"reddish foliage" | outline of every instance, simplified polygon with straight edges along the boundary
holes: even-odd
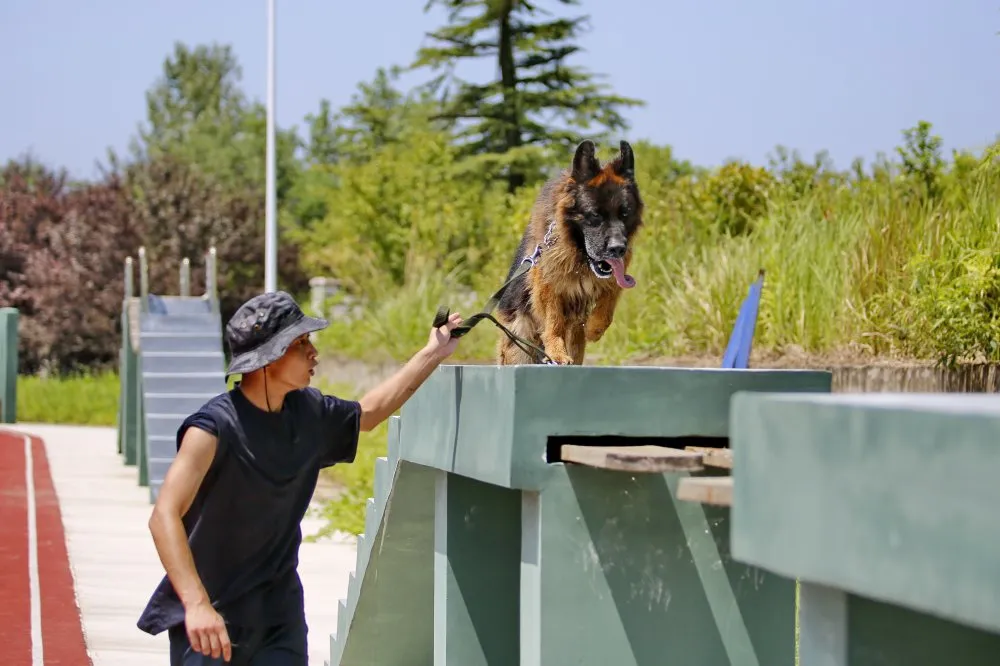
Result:
[[[204,256],[213,239],[217,247],[219,288],[225,321],[242,301],[263,289],[263,192],[227,192],[190,167],[163,157],[154,161],[130,166],[124,174],[110,174],[103,181],[70,188],[62,175],[28,165],[12,164],[0,171],[0,307],[12,305],[21,311],[21,372],[32,373],[42,370],[63,373],[83,369],[113,368],[117,365],[124,280],[124,259],[130,255],[136,260],[138,247],[147,247],[150,292],[162,294],[178,294],[179,269],[182,257],[190,258],[192,294],[204,292]],[[279,280],[295,293],[307,287],[307,278],[297,265],[298,249],[283,242],[279,258]]]
[[[0,174],[0,255],[4,260],[0,267],[0,305],[12,305],[21,311],[20,338],[20,370],[27,373],[45,369],[60,373],[88,367],[100,367],[116,361],[121,300],[121,266],[130,245],[140,238],[129,216],[129,203],[120,184],[116,179],[77,188],[68,188],[63,175],[12,164]]]
[[[179,287],[179,269],[184,256],[191,260],[191,294],[203,294],[205,274],[204,254],[213,243],[217,251],[218,284],[223,320],[227,320],[240,304],[264,288],[264,193],[256,191],[227,191],[184,162],[164,156],[131,171],[130,189],[141,191],[144,196],[133,199],[133,215],[143,229],[148,258],[150,292],[162,294],[177,294]],[[279,280],[284,288],[295,293],[308,287],[308,278],[298,265],[298,248],[283,239],[279,247],[278,266]]]

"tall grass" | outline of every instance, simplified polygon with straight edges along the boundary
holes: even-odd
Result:
[[[778,353],[793,346],[814,354],[849,349],[859,353],[945,360],[1000,358],[995,292],[1000,292],[998,241],[1000,166],[968,154],[956,154],[951,162],[935,157],[938,146],[924,123],[908,134],[897,163],[880,161],[867,172],[858,168],[843,172],[801,160],[769,169],[734,163],[713,170],[682,175],[661,162],[670,155],[639,143],[636,147],[638,178],[646,202],[645,227],[635,242],[635,259],[631,269],[639,284],[623,295],[612,326],[601,341],[588,347],[588,357],[598,363],[620,363],[643,357],[720,356],[749,284],[761,269],[767,271],[754,347]],[[463,213],[452,208],[447,217],[439,217],[438,236],[451,239],[466,217],[482,227],[484,211],[491,212],[489,252],[475,246],[475,260],[455,261],[455,250],[446,257],[431,243],[410,245],[404,279],[393,283],[377,270],[355,280],[367,308],[360,320],[337,322],[320,338],[324,350],[364,358],[405,358],[425,342],[438,303],[472,315],[502,282],[537,190],[537,185],[510,197],[501,192]],[[491,360],[498,332],[486,321],[462,340],[457,360]],[[330,194],[332,202],[352,195],[344,191]]]
[[[16,419],[21,422],[56,424],[116,426],[119,394],[119,380],[116,373],[108,373],[59,377],[18,376],[17,381],[17,398]]]

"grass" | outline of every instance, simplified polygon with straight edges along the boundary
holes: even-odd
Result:
[[[638,177],[646,203],[645,226],[635,242],[635,259],[630,269],[639,284],[623,296],[606,338],[588,347],[588,358],[600,363],[619,364],[648,358],[721,357],[746,289],[762,268],[766,274],[754,349],[779,354],[788,349],[819,355],[850,350],[861,356],[943,360],[1000,360],[1000,310],[993,295],[1000,294],[1000,166],[965,154],[929,173],[908,174],[901,166],[882,166],[864,175],[799,168],[808,176],[767,171],[742,165],[728,165],[703,175],[666,181],[656,175],[662,168],[643,160],[640,152]],[[321,352],[377,361],[404,359],[425,343],[437,305],[444,304],[467,315],[477,311],[502,282],[536,188],[526,189],[506,206],[507,221],[495,224],[490,252],[458,261],[451,255],[435,255],[431,244],[421,253],[411,247],[404,280],[394,284],[376,265],[368,278],[357,278],[357,294],[366,304],[357,320],[337,320],[320,337]],[[455,358],[459,361],[492,361],[498,330],[486,322],[464,337]],[[441,236],[447,236],[458,222],[442,219]],[[455,219],[476,219],[472,209]]]
[[[116,373],[107,373],[45,378],[34,376],[17,376],[17,402],[16,417],[19,422],[103,426],[116,426],[119,395],[119,380]]]

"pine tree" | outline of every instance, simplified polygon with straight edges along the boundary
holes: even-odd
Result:
[[[581,49],[575,43],[588,17],[541,19],[545,13],[534,0],[428,0],[424,11],[441,4],[448,12],[448,25],[427,35],[434,43],[419,50],[412,67],[445,70],[427,84],[440,92],[441,110],[438,117],[450,121],[467,156],[475,156],[488,169],[503,175],[511,192],[540,174],[543,151],[550,146],[566,151],[580,141],[585,133],[596,139],[594,126],[620,131],[630,127],[619,108],[643,105],[642,101],[609,93],[606,86],[595,82],[596,75],[566,61]],[[487,57],[496,62],[500,78],[483,84],[462,81],[453,72],[462,60]],[[563,5],[578,5],[580,0],[556,0]]]

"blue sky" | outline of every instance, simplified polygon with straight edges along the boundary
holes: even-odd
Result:
[[[627,112],[633,126],[627,137],[671,144],[679,156],[706,165],[734,157],[763,163],[778,143],[798,150],[807,157],[824,148],[841,168],[858,155],[868,160],[900,143],[902,129],[924,119],[931,121],[947,147],[979,149],[1000,131],[1000,0],[898,0],[825,2],[793,0],[718,1],[586,0],[571,11],[591,14],[591,27],[578,63],[603,74],[619,93],[644,98],[648,106]],[[0,5],[0,161],[29,152],[45,162],[66,167],[74,177],[93,177],[109,146],[123,151],[145,112],[143,92],[154,82],[175,41],[232,43],[244,71],[243,89],[262,100],[266,89],[266,3],[262,0],[183,0],[130,2],[126,0],[4,0]],[[380,0],[368,3],[309,0],[278,0],[278,123],[300,125],[325,96],[336,106],[347,102],[360,81],[370,79],[378,66],[408,63],[428,31],[442,23],[442,12],[423,13],[424,0]]]

